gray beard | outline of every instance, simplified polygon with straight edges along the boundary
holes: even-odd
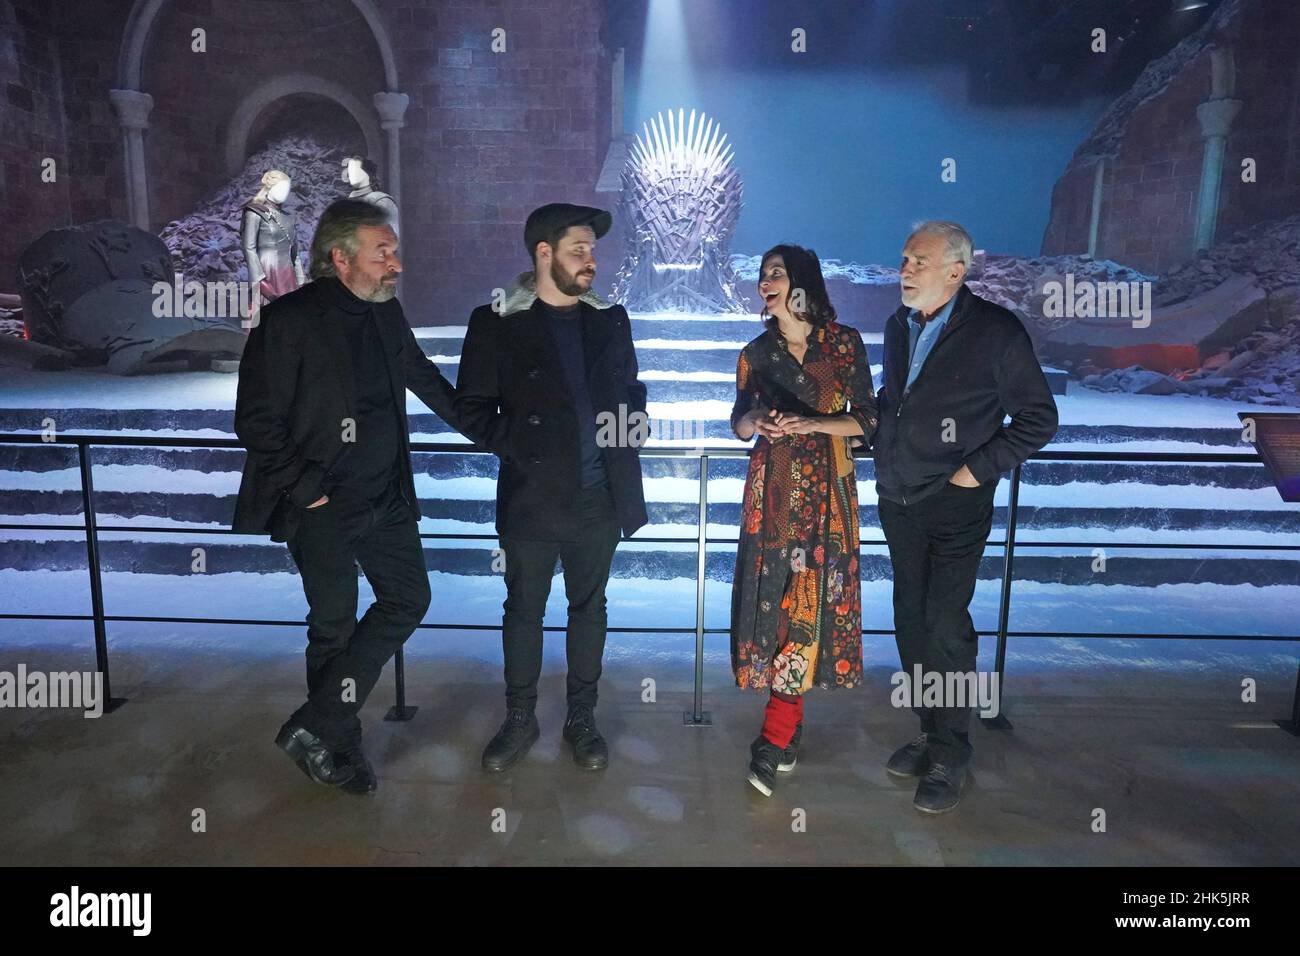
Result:
[[[385,283],[381,281],[373,292],[365,295],[357,295],[364,301],[372,303],[380,303],[388,301],[394,298],[397,292],[397,283]]]

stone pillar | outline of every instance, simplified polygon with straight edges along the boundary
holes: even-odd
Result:
[[[148,128],[148,116],[154,103],[151,95],[136,90],[124,89],[111,89],[108,94],[117,113],[123,134],[126,188],[130,222],[140,228],[150,232],[147,170],[146,169],[143,132]]]
[[[409,95],[398,92],[381,92],[374,95],[374,104],[380,119],[380,125],[387,133],[386,155],[387,177],[383,190],[393,196],[398,208],[398,216],[399,226],[404,230],[406,221],[402,205],[402,196],[400,150],[400,130],[404,125],[404,114],[409,103]]]
[[[611,72],[611,140],[616,140],[622,138],[624,134],[625,60],[625,48],[620,47],[615,50]]]
[[[1091,202],[1088,245],[1088,258],[1097,259],[1097,252],[1101,206],[1103,201],[1103,196],[1106,162],[1105,157],[1100,157],[1095,165],[1093,188]]]
[[[1197,114],[1205,144],[1199,194],[1196,213],[1195,250],[1199,252],[1209,248],[1214,242],[1220,195],[1221,178],[1227,138],[1234,120],[1243,105],[1242,101],[1232,98],[1235,88],[1235,72],[1231,50],[1220,48],[1211,52],[1212,86],[1211,98],[1197,107]]]

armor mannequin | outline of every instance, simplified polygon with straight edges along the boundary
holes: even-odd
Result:
[[[368,158],[352,156],[343,160],[343,178],[352,188],[348,198],[366,201],[382,209],[386,214],[395,233],[400,234],[397,203],[391,195],[378,189],[377,184],[377,165]]]
[[[263,174],[261,188],[254,198],[244,205],[241,238],[251,283],[258,283],[263,302],[269,302],[297,288],[306,281],[298,256],[298,244],[294,215],[281,207],[290,192],[291,180],[285,172],[272,169]]]

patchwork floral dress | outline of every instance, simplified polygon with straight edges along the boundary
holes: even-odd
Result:
[[[863,436],[844,437],[818,433],[786,436],[774,442],[760,436],[749,457],[732,594],[731,639],[733,672],[740,688],[770,689],[787,695],[800,695],[812,687],[855,687],[862,679],[861,608],[857,487],[850,444],[869,446],[877,426],[877,408],[866,349],[858,330],[833,321],[810,332],[802,366],[789,351],[783,336],[770,329],[744,347],[737,362],[737,393],[732,424],[757,405],[804,416],[850,414],[861,424]]]

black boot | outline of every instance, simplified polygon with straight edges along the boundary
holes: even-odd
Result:
[[[920,811],[933,814],[948,812],[956,807],[960,801],[963,787],[966,780],[968,769],[966,765],[952,767],[936,762],[931,765],[927,773],[921,779],[914,797],[914,807]]]
[[[594,720],[594,710],[591,706],[579,705],[570,708],[563,731],[563,739],[572,746],[575,763],[582,768],[597,770],[606,768],[608,764],[608,748],[606,742],[597,729]]]
[[[928,749],[927,734],[923,733],[916,738],[893,753],[886,764],[886,771],[893,776],[906,778],[919,777],[930,768],[930,757]]]
[[[748,782],[765,796],[771,796],[775,785],[777,768],[782,755],[782,749],[760,734],[751,745],[751,761],[749,765]]]
[[[326,786],[340,786],[353,778],[355,772],[351,766],[336,763],[333,753],[320,739],[301,725],[290,720],[283,725],[278,734],[275,742],[311,780]]]
[[[521,708],[513,707],[508,710],[507,716],[502,726],[486,747],[482,757],[482,769],[494,772],[504,771],[525,755],[538,738],[540,733],[539,725],[533,712]]]
[[[335,754],[336,764],[350,766],[354,772],[354,777],[340,787],[345,792],[358,795],[372,795],[378,790],[378,779],[373,767],[358,744]]]
[[[797,725],[789,745],[783,750],[776,769],[780,772],[789,772],[795,768],[802,734],[802,720]]]

